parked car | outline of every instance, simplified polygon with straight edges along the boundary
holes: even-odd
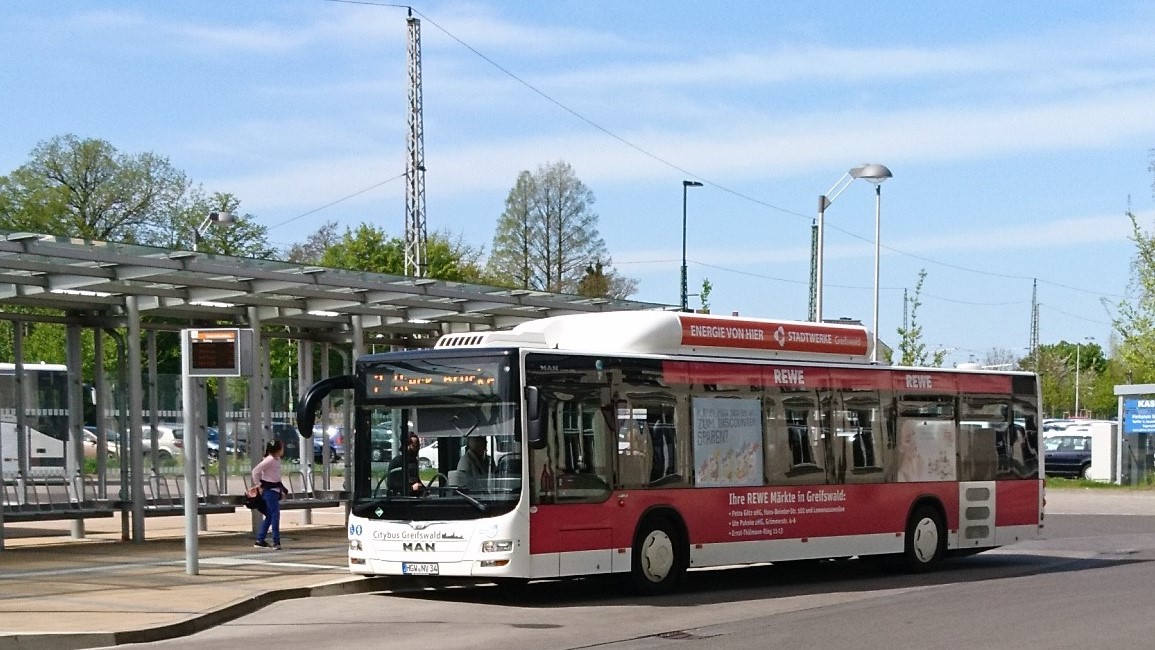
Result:
[[[98,453],[98,439],[96,434],[85,429],[82,443],[85,458],[96,458]],[[106,447],[106,451],[108,459],[115,459],[117,455],[115,447],[110,441]]]
[[[431,443],[420,448],[418,453],[419,469],[423,470],[432,468],[437,466],[438,462],[438,440],[434,439]]]
[[[206,427],[206,440],[207,452],[210,459],[215,459],[219,457],[220,447],[220,435],[217,427]],[[230,434],[226,443],[226,452],[229,456],[238,457],[244,457],[246,452],[246,445],[243,443],[237,443]]]
[[[387,426],[375,426],[371,429],[370,438],[370,454],[372,462],[384,462],[390,460],[392,456],[393,433],[391,428]]]
[[[331,426],[328,429],[331,461],[335,461],[341,459],[344,454],[344,442],[343,427]],[[312,437],[314,452],[314,461],[320,463],[323,459],[323,443],[325,430],[320,424],[314,425]]]
[[[162,462],[180,457],[183,453],[184,439],[183,424],[165,423],[157,424],[158,441],[156,452],[157,458]],[[143,430],[143,450],[146,457],[151,456],[153,450],[151,444],[151,427],[147,424]]]
[[[1053,435],[1043,439],[1045,470],[1047,475],[1074,478],[1088,478],[1088,472],[1091,466],[1091,436],[1073,434],[1069,435]]]
[[[293,425],[286,423],[275,423],[271,425],[274,436],[283,443],[285,450],[282,459],[287,462],[299,462],[302,439],[298,429]]]
[[[83,442],[85,457],[93,459],[96,455],[96,450],[98,437],[96,427],[92,425],[86,425],[84,428],[84,440]],[[107,453],[109,458],[117,458],[119,451],[120,435],[117,431],[105,430]]]
[[[269,426],[274,437],[282,442],[284,449],[283,462],[291,463],[299,461],[302,440],[297,428],[291,424],[283,422],[275,422]],[[238,420],[230,423],[229,427],[241,449],[247,454],[252,447],[251,453],[259,459],[264,456],[264,442],[255,443],[249,433],[249,423],[245,420]]]
[[[109,447],[111,448],[119,444],[121,437],[119,432],[112,430],[106,429],[105,434]],[[97,427],[94,425],[85,425],[84,430],[96,436],[97,434]]]
[[[1077,422],[1071,419],[1044,419],[1042,422],[1042,429],[1044,433],[1063,431],[1070,427],[1074,426]]]

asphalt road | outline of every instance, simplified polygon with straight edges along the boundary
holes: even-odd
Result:
[[[639,598],[625,594],[616,580],[604,578],[536,583],[517,589],[490,586],[456,587],[407,593],[383,593],[287,601],[196,635],[147,646],[234,650],[239,647],[316,648],[381,647],[520,650],[596,648],[619,650],[649,648],[705,649],[782,647],[879,649],[914,648],[1015,648],[1019,650],[1098,647],[1155,648],[1155,608],[1149,604],[1155,577],[1155,516],[1077,515],[1048,515],[1047,538],[954,561],[931,575],[893,574],[871,562],[850,561],[691,572],[687,591],[669,597]]]

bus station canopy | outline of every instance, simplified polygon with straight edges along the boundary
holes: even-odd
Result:
[[[433,338],[445,333],[509,328],[525,321],[564,314],[645,309],[673,309],[670,305],[579,296],[329,268],[275,261],[43,235],[0,231],[0,305],[60,310],[67,316],[124,317],[131,297],[142,318],[238,324],[257,320],[262,326],[281,326],[321,335],[319,339],[349,340],[355,321],[365,335],[395,343]]]

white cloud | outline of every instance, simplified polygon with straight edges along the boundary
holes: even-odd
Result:
[[[893,238],[883,243],[883,255],[916,252],[920,255],[932,255],[936,253],[990,253],[1002,251],[1085,247],[1096,243],[1125,241],[1131,234],[1131,224],[1125,216],[1117,214],[1061,218],[1052,221],[993,228],[961,228],[947,232]],[[773,248],[740,240],[734,247],[697,249],[691,255],[693,263],[739,269],[750,266],[763,268],[780,265],[795,266],[810,259],[809,242],[798,241],[792,245]],[[680,264],[680,251],[657,249],[630,249],[614,255],[614,263],[624,267],[628,276],[634,268],[644,268],[648,271],[677,268]],[[873,241],[866,239],[857,242],[824,246],[824,256],[827,261],[873,257]],[[1141,224],[1155,219],[1155,212],[1137,213]],[[943,218],[945,223],[961,223],[957,219]]]
[[[809,170],[836,167],[864,155],[887,160],[890,165],[981,159],[1028,152],[1077,148],[1094,149],[1155,138],[1155,122],[1149,118],[1155,102],[1155,88],[1146,88],[1108,98],[1092,96],[1074,100],[1028,106],[917,109],[903,112],[867,112],[802,116],[775,124],[763,121],[732,124],[698,133],[653,130],[644,134],[620,134],[626,141],[705,178],[744,180],[793,175]],[[552,160],[565,160],[573,165],[587,184],[631,183],[668,177],[674,169],[594,129],[575,128],[567,134],[521,137],[511,136],[459,146],[427,146],[426,155],[431,177],[441,179],[437,191],[452,195],[467,195],[481,190],[506,189],[519,171]],[[311,191],[299,183],[311,185],[318,199],[332,195],[334,186],[347,186],[349,163],[340,157],[287,165],[261,175],[262,195],[301,198]],[[383,156],[356,159],[357,164],[380,170],[398,168]],[[849,129],[846,124],[864,124],[869,128]]]

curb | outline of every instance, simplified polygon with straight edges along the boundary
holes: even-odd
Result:
[[[178,622],[143,629],[114,632],[35,633],[25,633],[0,636],[0,650],[71,650],[160,641],[191,635],[231,621],[281,601],[302,598],[348,595],[385,590],[389,588],[389,579],[380,577],[353,577],[312,587],[298,587],[269,591],[239,600],[215,610],[202,613]]]

